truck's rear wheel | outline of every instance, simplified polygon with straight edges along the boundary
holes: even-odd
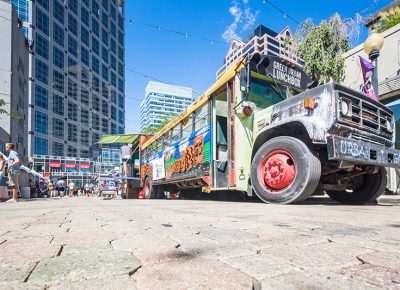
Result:
[[[351,183],[351,188],[347,190],[343,191],[326,191],[327,194],[334,200],[341,203],[350,204],[360,204],[364,203],[375,202],[378,197],[385,191],[387,184],[387,173],[385,167],[380,167],[376,174],[366,174],[359,176],[354,177]]]
[[[281,203],[286,204],[300,202],[308,198],[315,190],[319,182],[321,173],[321,165],[319,160],[301,140],[287,136],[282,136],[271,139],[259,148],[253,159],[251,167],[251,177],[252,185],[258,197],[265,202],[270,203]]]
[[[152,199],[156,198],[158,189],[157,190],[157,186],[153,185],[153,184],[152,180],[148,177],[146,177],[144,183],[144,188],[143,190],[144,194],[144,198],[147,199]]]

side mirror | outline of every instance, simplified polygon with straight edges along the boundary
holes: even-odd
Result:
[[[248,81],[248,72],[247,67],[242,67],[240,71],[240,91],[246,94],[248,93],[249,86]]]

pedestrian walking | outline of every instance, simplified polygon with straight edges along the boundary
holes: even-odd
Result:
[[[5,156],[1,153],[0,154],[0,200],[3,200],[8,198],[7,186],[6,173],[6,165],[7,161]]]
[[[52,181],[50,181],[47,186],[48,192],[48,194],[49,198],[56,197],[56,193],[54,185]]]
[[[19,157],[17,152],[15,151],[14,150],[14,144],[12,143],[7,143],[6,146],[6,150],[9,154],[7,163],[8,183],[9,185],[12,189],[13,197],[9,200],[6,202],[17,202],[18,200],[19,184],[19,179],[20,169],[22,162]]]
[[[90,188],[89,183],[86,183],[84,187],[84,190],[87,197],[89,197],[90,192]]]
[[[65,181],[63,179],[59,179],[61,180],[58,180],[56,184],[56,188],[58,192],[58,194],[60,197],[64,197],[65,187]]]
[[[69,181],[71,182],[68,184],[69,193],[69,197],[72,197],[74,194],[75,187],[75,183],[73,181]]]

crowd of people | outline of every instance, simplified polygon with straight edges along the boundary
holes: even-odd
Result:
[[[59,198],[65,197],[90,196],[99,196],[100,190],[93,184],[88,182],[84,185],[80,187],[72,180],[67,183],[64,179],[60,179],[55,183],[51,180],[47,183],[41,183],[35,182],[34,186],[37,193],[38,197]]]

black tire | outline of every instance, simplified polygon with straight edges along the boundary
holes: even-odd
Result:
[[[251,166],[251,180],[253,188],[257,196],[263,201],[267,203],[278,203],[285,204],[296,203],[306,200],[315,190],[319,182],[321,174],[321,164],[318,158],[313,154],[305,143],[298,139],[287,136],[282,136],[271,139],[260,147],[253,158]],[[287,187],[280,190],[273,190],[266,185],[259,172],[263,160],[273,151],[282,151],[288,153],[293,160],[295,168],[294,178],[291,183]]]
[[[326,191],[327,194],[334,200],[341,203],[348,204],[353,204],[374,203],[379,196],[385,191],[387,184],[387,173],[385,167],[380,167],[376,174],[367,174],[355,177],[354,184],[357,184],[357,187],[352,189],[352,191]]]
[[[153,199],[157,197],[157,193],[158,189],[157,186],[153,185],[153,182],[150,177],[146,177],[144,183],[144,199]],[[146,186],[147,184],[148,182],[148,187]]]

